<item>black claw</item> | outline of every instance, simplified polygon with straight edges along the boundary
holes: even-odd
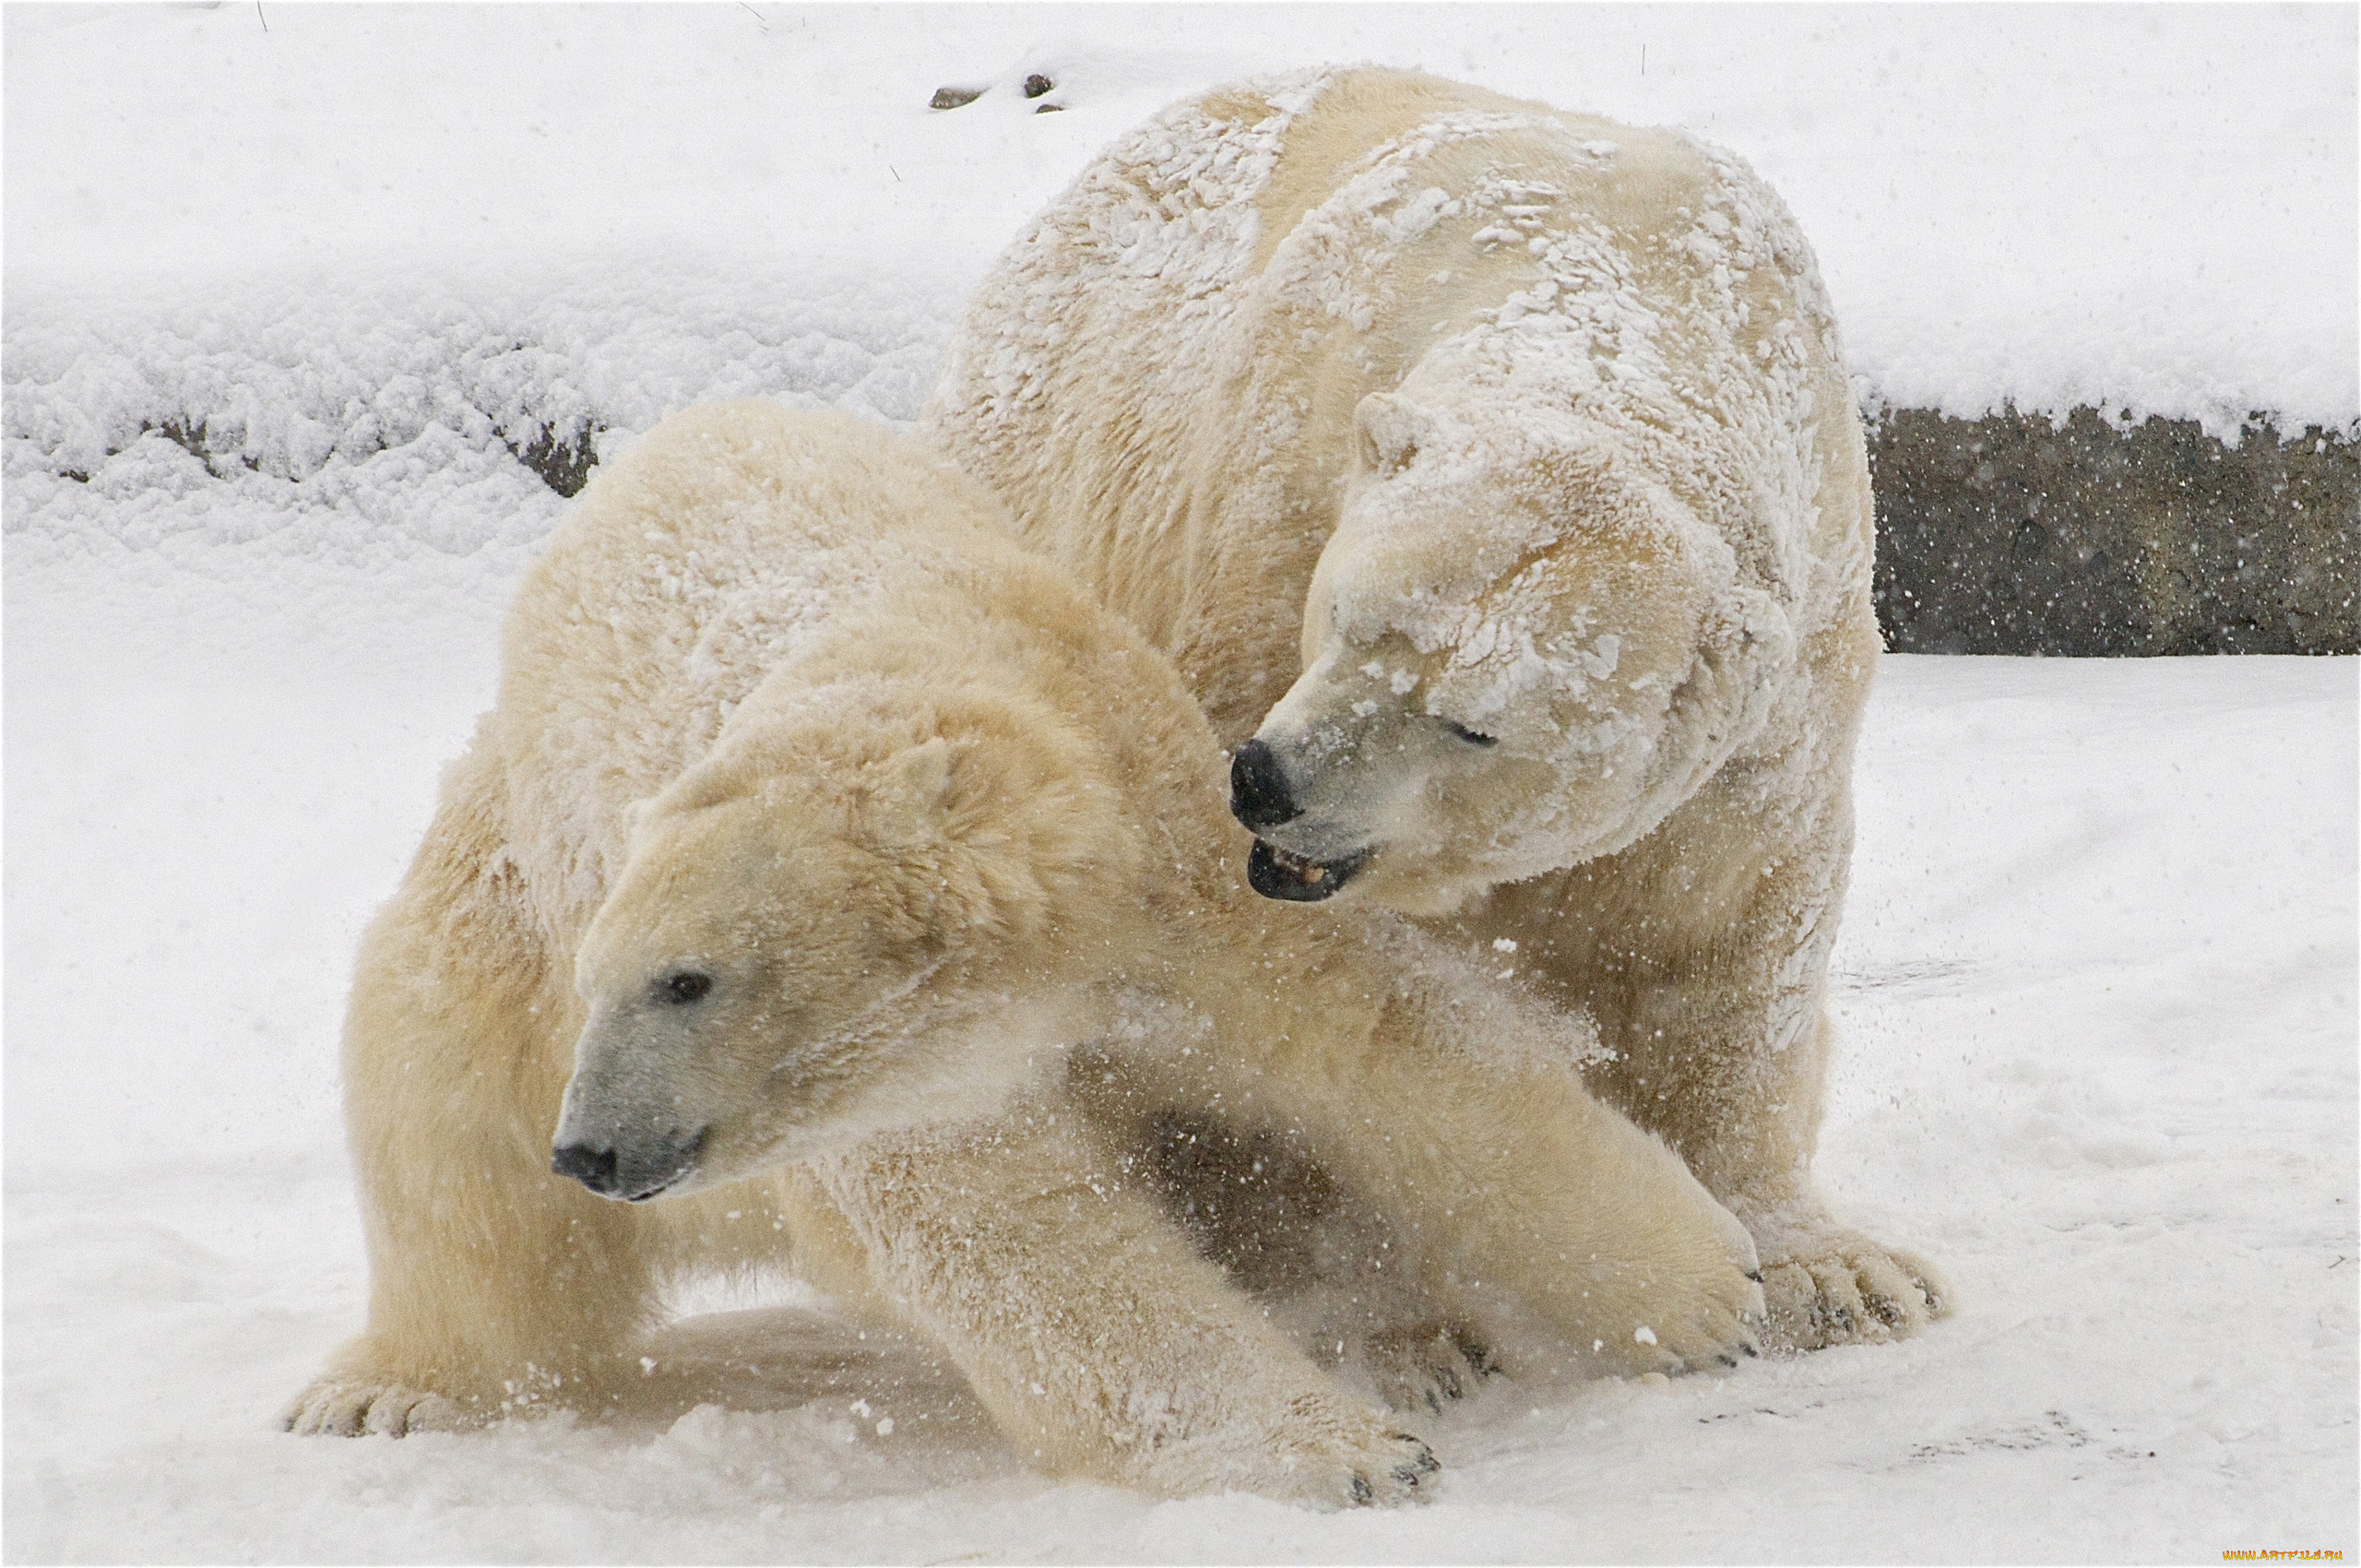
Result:
[[[1396,1434],[1396,1440],[1414,1445],[1418,1452],[1412,1459],[1394,1472],[1396,1478],[1413,1486],[1418,1485],[1417,1476],[1436,1473],[1441,1467],[1439,1461],[1422,1440],[1408,1434]]]
[[[1759,1285],[1764,1283],[1763,1275],[1758,1270],[1748,1270],[1745,1277]]]
[[[1350,1478],[1350,1495],[1355,1503],[1367,1504],[1373,1501],[1373,1488],[1365,1477],[1357,1472]]]

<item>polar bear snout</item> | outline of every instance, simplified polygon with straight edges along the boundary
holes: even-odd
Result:
[[[711,1129],[703,1127],[690,1135],[672,1129],[652,1138],[611,1141],[601,1145],[590,1141],[561,1142],[552,1150],[552,1173],[576,1180],[594,1194],[617,1201],[642,1202],[673,1187],[696,1168]]]
[[[1232,759],[1230,810],[1239,822],[1258,835],[1246,867],[1249,885],[1262,897],[1284,901],[1320,902],[1339,891],[1370,860],[1374,847],[1364,847],[1328,856],[1299,852],[1260,836],[1267,830],[1299,821],[1306,813],[1290,785],[1285,766],[1275,749],[1258,737],[1242,743]]]
[[[1303,810],[1294,800],[1284,768],[1271,747],[1258,738],[1247,741],[1234,754],[1231,768],[1231,813],[1244,826],[1254,833],[1295,819]]]
[[[1232,758],[1230,811],[1240,823],[1258,834],[1246,868],[1249,885],[1262,897],[1286,901],[1312,902],[1331,897],[1361,870],[1376,851],[1373,844],[1335,848],[1333,826],[1305,820],[1307,808],[1295,793],[1285,764],[1277,750],[1258,736],[1243,743]],[[1299,847],[1279,844],[1262,835],[1292,823],[1300,825],[1287,837],[1305,840]]]
[[[713,1117],[703,1113],[680,1075],[658,1065],[666,1054],[680,1057],[682,1040],[652,1037],[647,1019],[596,1007],[576,1045],[576,1069],[565,1088],[552,1141],[552,1173],[575,1180],[595,1194],[616,1201],[639,1202],[681,1185],[698,1172],[717,1133]]]

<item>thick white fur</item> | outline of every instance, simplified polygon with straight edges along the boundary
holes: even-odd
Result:
[[[1407,73],[1366,70],[1264,80],[1180,104],[1119,141],[1021,236],[975,297],[921,430],[1009,503],[1032,541],[1072,568],[1175,659],[1225,745],[1259,739],[1282,768],[1302,814],[1264,833],[1281,850],[1328,862],[1372,851],[1355,890],[1477,949],[1513,941],[1522,975],[1569,1008],[1591,1010],[1612,1053],[1592,1084],[1678,1150],[1762,1245],[1778,1336],[1799,1347],[1910,1332],[1945,1307],[1929,1266],[1833,1222],[1810,1177],[1831,1033],[1824,982],[1850,856],[1852,748],[1880,643],[1870,601],[1871,509],[1863,441],[1814,261],[1778,198],[1733,156],[1677,133],[1630,127]]]
[[[1303,1316],[1303,1288],[1275,1319],[1194,1245],[1299,1245],[1299,1281],[1349,1301],[1358,1275],[1391,1281],[1385,1318],[1353,1332],[1409,1348],[1477,1336],[1505,1361],[1614,1372],[1679,1369],[1745,1348],[1761,1299],[1746,1234],[1661,1145],[1585,1095],[1575,1063],[1596,1041],[1583,1023],[1491,993],[1393,921],[1264,903],[1239,885],[1247,837],[1222,811],[1222,754],[1171,664],[1050,564],[1018,548],[996,502],[919,447],[858,421],[740,402],[677,414],[602,470],[530,574],[507,623],[504,682],[400,890],[366,935],[347,1021],[345,1092],[372,1257],[369,1322],[290,1412],[297,1431],[401,1432],[546,1403],[600,1408],[677,1277],[784,1262],[844,1302],[937,1339],[1012,1440],[1045,1467],[1177,1494],[1234,1487],[1329,1503],[1408,1495],[1432,1461],[1389,1417],[1345,1390],[1273,1324]],[[1240,1227],[1173,1149],[1199,1134],[1265,1149],[1319,1224],[1297,1239]],[[672,1189],[645,1205],[605,1201],[551,1173],[552,1139],[696,1151]],[[692,1005],[661,988],[693,969],[712,984]]]

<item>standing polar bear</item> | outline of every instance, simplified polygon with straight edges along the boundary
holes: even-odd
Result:
[[[525,1402],[599,1408],[629,1375],[670,1279],[783,1262],[852,1309],[931,1336],[1018,1448],[1045,1467],[1173,1494],[1235,1487],[1331,1504],[1412,1497],[1435,1463],[1417,1438],[1334,1381],[1209,1261],[1166,1199],[1185,1164],[1156,1154],[1171,1119],[1267,1150],[1332,1193],[1324,1267],[1362,1317],[1318,1324],[1448,1383],[1437,1341],[1604,1372],[1676,1371],[1746,1351],[1762,1299],[1747,1234],[1665,1147],[1586,1096],[1575,1064],[1590,1036],[1575,1020],[1494,996],[1384,922],[1261,902],[1239,884],[1249,840],[1222,810],[1220,750],[1172,666],[1052,564],[1018,547],[996,502],[921,448],[861,422],[750,401],[675,415],[601,471],[530,573],[506,624],[500,699],[445,781],[437,816],[402,886],[365,937],[346,1028],[346,1099],[372,1264],[368,1323],[288,1414],[299,1431],[393,1431],[485,1419]]]
[[[1275,78],[1185,101],[1121,140],[1019,237],[972,302],[921,430],[1009,503],[1027,533],[1174,658],[1234,757],[1234,811],[1257,834],[1252,881],[1269,897],[1314,901],[1348,885],[1458,940],[1509,950],[1528,983],[1596,1018],[1612,1054],[1593,1085],[1678,1150],[1760,1243],[1776,1336],[1798,1347],[1912,1332],[1945,1305],[1928,1264],[1835,1223],[1809,1178],[1830,1040],[1825,977],[1851,850],[1851,753],[1880,644],[1870,600],[1872,521],[1863,440],[1814,261],[1778,198],[1734,157],[1677,133],[1632,128],[1408,73],[1359,70]]]

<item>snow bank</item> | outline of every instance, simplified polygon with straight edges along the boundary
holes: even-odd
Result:
[[[2000,407],[2201,418],[2218,434],[2267,410],[2287,429],[2356,420],[2355,18],[2349,7],[1955,10],[1587,8],[1576,14],[1480,7],[1259,7],[1251,30],[1219,9],[1058,13],[1064,37],[1035,42],[1042,13],[988,6],[800,12],[782,7],[223,7],[12,10],[6,20],[9,472],[83,470],[171,410],[215,412],[202,377],[234,381],[243,350],[268,368],[219,411],[239,457],[304,465],[371,449],[344,412],[354,397],[397,434],[417,424],[416,389],[388,384],[431,359],[496,428],[578,426],[603,393],[635,383],[612,413],[642,428],[647,407],[760,383],[801,388],[779,333],[813,326],[789,307],[847,273],[922,286],[930,309],[902,322],[907,369],[922,375],[961,295],[1018,225],[1111,137],[1178,96],[1251,72],[1358,58],[1416,65],[1636,122],[1687,125],[1748,156],[1783,192],[1818,248],[1868,400],[1973,417]],[[647,351],[651,317],[711,341],[709,361]],[[962,110],[924,108],[938,85],[991,88]],[[178,385],[154,362],[164,352],[208,366]],[[699,260],[694,281],[667,278],[683,256]],[[448,461],[485,450],[467,429]]]
[[[362,564],[424,551],[452,555],[527,546],[548,530],[562,505],[543,477],[697,398],[763,393],[907,422],[924,397],[956,296],[917,280],[765,275],[672,257],[640,257],[627,264],[548,274],[531,285],[495,290],[449,277],[432,284],[314,279],[290,300],[271,291],[193,291],[152,308],[82,309],[65,318],[34,307],[11,314],[5,431],[11,569],[35,571],[107,546],[160,553],[182,565],[223,544]]]

